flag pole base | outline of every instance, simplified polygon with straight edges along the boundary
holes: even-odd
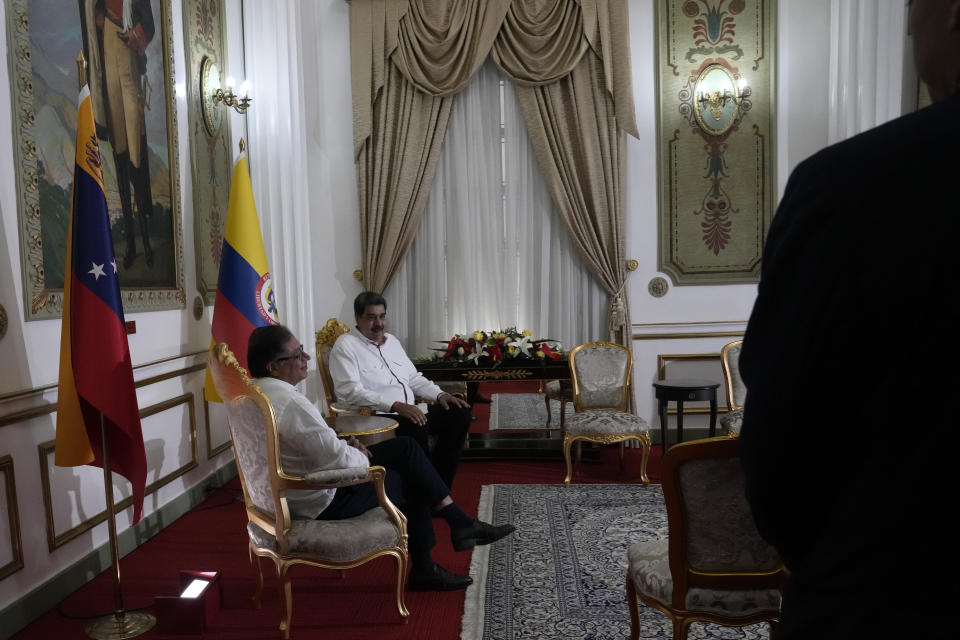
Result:
[[[94,640],[119,640],[136,637],[152,629],[156,623],[156,618],[150,614],[138,612],[121,612],[117,614],[111,614],[97,619],[88,624],[85,628],[86,635]]]

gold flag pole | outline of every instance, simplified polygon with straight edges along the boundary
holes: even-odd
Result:
[[[114,613],[96,619],[89,623],[84,630],[87,636],[95,640],[121,640],[136,637],[153,628],[156,623],[155,617],[149,614],[140,612],[126,612],[123,605],[119,561],[119,549],[115,518],[115,505],[113,497],[113,487],[108,434],[105,417],[100,412],[101,444],[109,539],[113,567]],[[86,83],[86,61],[81,51],[77,59],[79,86],[81,90]]]

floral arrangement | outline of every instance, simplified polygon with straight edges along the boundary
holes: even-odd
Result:
[[[526,359],[543,361],[564,359],[565,354],[558,341],[551,339],[533,339],[530,330],[519,331],[515,328],[511,327],[503,330],[487,331],[475,331],[471,334],[456,334],[447,342],[445,347],[435,348],[439,353],[434,359],[458,362],[470,362],[477,365],[490,365],[505,361]]]

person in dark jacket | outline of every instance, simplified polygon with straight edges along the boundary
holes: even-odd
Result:
[[[740,444],[747,494],[759,532],[778,549],[789,571],[778,638],[924,638],[957,637],[951,615],[960,591],[954,575],[957,556],[952,514],[958,501],[954,471],[960,420],[953,398],[960,383],[958,357],[960,246],[960,0],[912,0],[909,19],[918,74],[928,84],[934,104],[820,151],[795,167],[767,238],[758,295],[744,339],[739,368],[748,390]]]

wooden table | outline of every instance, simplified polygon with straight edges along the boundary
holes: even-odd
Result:
[[[710,414],[709,433],[712,438],[715,434],[717,415],[717,390],[721,383],[710,380],[694,379],[667,379],[653,383],[659,406],[659,414],[661,426],[662,449],[665,453],[667,449],[667,405],[671,400],[677,402],[677,443],[682,442],[683,436],[683,413],[685,401],[710,401]]]

